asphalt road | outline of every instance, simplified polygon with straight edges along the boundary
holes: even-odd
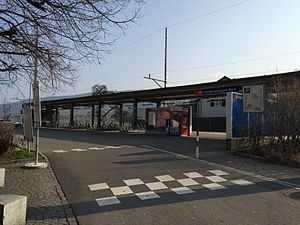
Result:
[[[73,208],[79,224],[86,225],[111,224],[147,225],[158,224],[204,224],[215,225],[219,224],[266,225],[300,225],[300,189],[298,188],[300,175],[299,169],[275,165],[234,156],[225,151],[225,141],[222,135],[201,134],[201,160],[193,159],[195,147],[195,138],[189,138],[136,134],[127,134],[109,133],[105,134],[55,130],[41,130],[41,151],[46,154],[49,159],[60,184]],[[271,180],[263,176],[272,176],[278,180]]]

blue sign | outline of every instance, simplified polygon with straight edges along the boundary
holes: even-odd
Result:
[[[238,93],[233,93],[233,97],[232,102],[233,100],[232,111],[232,137],[234,138],[239,137],[243,137],[247,136],[248,132],[248,114],[243,112],[243,101],[242,94]]]
[[[204,89],[203,92],[204,95],[219,94],[225,94],[227,92],[237,92],[241,91],[242,87],[240,86],[231,86],[229,87],[222,87],[218,88]]]

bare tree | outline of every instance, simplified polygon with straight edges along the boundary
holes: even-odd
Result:
[[[123,32],[128,26],[138,15],[143,0],[112,0],[108,1],[98,0],[68,0],[64,1],[58,0],[4,0],[0,2],[0,84],[4,82],[8,85],[13,85],[20,81],[32,80],[32,76],[34,68],[34,60],[37,56],[39,60],[39,78],[44,88],[58,89],[61,85],[71,83],[75,81],[77,77],[76,72],[80,64],[96,60],[100,62],[103,56],[111,51],[113,47],[112,45],[118,37],[118,35],[113,35],[120,31]]]
[[[273,90],[270,90],[268,94],[269,104],[266,111],[265,116],[266,121],[265,124],[265,128],[269,137],[269,141],[273,150],[278,150],[279,152],[300,153],[300,110],[300,80],[296,75],[295,77],[287,80],[287,79],[278,78],[273,80]]]
[[[107,94],[112,92],[108,91],[108,89],[106,85],[103,85],[97,84],[93,86],[92,87],[92,95],[96,96],[98,95],[102,95]]]

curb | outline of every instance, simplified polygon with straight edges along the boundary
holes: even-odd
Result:
[[[78,225],[78,222],[74,214],[74,212],[67,199],[61,187],[57,178],[56,177],[53,169],[50,162],[47,157],[43,153],[39,152],[39,153],[45,160],[48,164],[48,167],[52,176],[54,177],[57,182],[55,185],[55,188],[58,195],[60,199],[63,206],[64,211],[66,218],[67,221],[69,225]]]
[[[266,158],[262,156],[253,155],[241,152],[233,152],[233,154],[245,157],[254,159],[266,162],[267,163],[280,165],[285,166],[296,168],[300,168],[300,165],[298,164],[286,161],[274,160],[267,158]]]

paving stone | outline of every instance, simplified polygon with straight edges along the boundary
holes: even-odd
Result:
[[[10,193],[20,195],[24,195],[28,197],[27,202],[27,225],[43,225],[47,224],[70,225],[76,225],[77,223],[72,210],[65,197],[50,167],[46,169],[23,169],[22,166],[26,163],[22,162],[23,163],[15,163],[2,166],[6,169],[5,187],[0,188],[0,192]]]

